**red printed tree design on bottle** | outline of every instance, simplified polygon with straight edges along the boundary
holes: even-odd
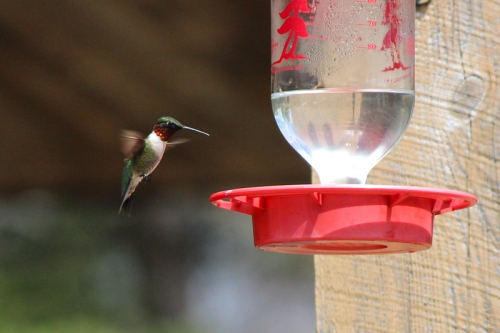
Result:
[[[300,38],[305,38],[309,37],[304,20],[299,15],[299,13],[309,12],[307,0],[292,0],[279,15],[282,19],[286,19],[280,28],[277,29],[277,32],[282,35],[289,33],[288,37],[283,48],[280,58],[271,65],[274,65],[280,63],[284,60],[289,59],[303,59],[308,57],[295,53],[299,36]]]
[[[399,50],[402,39],[400,32],[400,25],[402,21],[401,14],[401,5],[400,0],[387,0],[385,7],[384,19],[382,23],[384,25],[389,25],[389,30],[383,39],[383,43],[381,49],[382,51],[390,49],[393,65],[392,67],[388,67],[383,70],[385,72],[389,71],[393,71],[397,69],[407,70],[409,67],[403,65],[400,54]]]

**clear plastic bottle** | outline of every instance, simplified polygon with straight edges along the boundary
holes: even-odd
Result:
[[[403,135],[411,119],[414,103],[414,22],[415,2],[409,0],[286,0],[271,0],[272,12],[271,62],[272,104],[275,118],[281,131],[292,147],[300,153],[319,174],[321,183],[330,184],[341,183],[364,184],[368,173],[383,156],[389,152]]]

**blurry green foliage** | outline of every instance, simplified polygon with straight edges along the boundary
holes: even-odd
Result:
[[[71,319],[59,319],[52,321],[37,324],[31,323],[13,323],[8,321],[2,324],[1,329],[2,333],[69,333],[122,333],[127,331],[141,333],[191,333],[194,332],[181,325],[170,324],[158,325],[150,325],[139,328],[125,328],[118,325],[112,325],[105,321],[100,321],[90,317],[76,317]]]
[[[72,332],[112,333],[116,332],[175,333],[189,332],[182,324],[166,322],[159,323],[148,315],[146,307],[141,298],[142,279],[139,265],[130,246],[119,237],[121,230],[134,221],[121,218],[113,205],[95,200],[80,201],[56,197],[43,191],[31,191],[0,200],[0,333],[23,332],[37,333]]]

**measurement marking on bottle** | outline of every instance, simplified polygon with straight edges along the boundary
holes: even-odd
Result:
[[[356,46],[357,49],[361,49],[376,50],[377,48],[376,44],[367,44],[366,46],[364,45],[360,46]]]
[[[367,20],[367,23],[356,23],[356,26],[361,26],[376,27],[377,23],[376,21],[372,20]]]

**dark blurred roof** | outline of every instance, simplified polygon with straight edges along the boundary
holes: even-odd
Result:
[[[119,149],[118,135],[121,127],[149,133],[157,118],[164,115],[173,116],[185,124],[210,133],[209,138],[193,133],[182,132],[191,141],[168,152],[154,175],[154,181],[157,185],[218,187],[308,182],[309,168],[284,140],[275,124],[269,100],[269,3],[265,1],[233,1],[211,0],[199,2],[147,0],[127,1],[122,0],[40,1],[17,0],[0,2],[0,130],[3,147],[0,157],[0,185],[3,191],[17,190],[37,186],[61,189],[117,192],[123,164]]]

